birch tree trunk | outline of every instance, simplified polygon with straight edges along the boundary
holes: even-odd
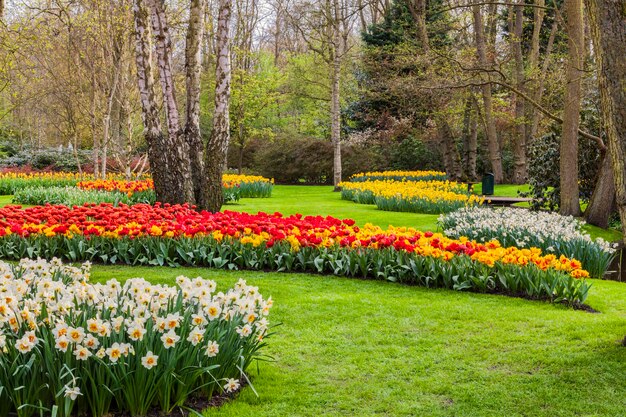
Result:
[[[493,115],[492,92],[492,87],[487,78],[481,88],[483,100],[485,126],[484,126],[488,144],[489,157],[494,176],[496,183],[502,183],[503,179],[503,172],[500,147]],[[475,38],[478,60],[481,67],[488,68],[488,61],[486,52],[486,48],[483,19],[480,5],[474,4],[472,7]]]
[[[611,157],[616,195],[616,204],[621,219],[624,243],[626,243],[626,95],[626,29],[626,3],[622,0],[585,0],[591,24],[591,30],[595,48],[602,112],[603,123],[608,141],[608,147]]]
[[[230,127],[229,116],[231,73],[229,28],[230,21],[231,7],[230,0],[219,0],[219,6],[218,25],[216,34],[218,55],[216,66],[215,107],[213,119],[213,128],[205,152],[205,170],[207,182],[207,186],[205,190],[207,206],[203,208],[211,212],[219,211],[223,203],[222,178],[224,164],[226,160],[226,154],[230,138]]]
[[[581,86],[581,81],[583,74],[583,61],[585,54],[583,28],[582,0],[566,0],[564,4],[567,22],[568,46],[568,57],[566,73],[566,86],[562,132],[560,150],[560,212],[564,215],[580,216],[578,173],[578,131],[580,120]]]
[[[332,70],[331,110],[331,140],[333,147],[333,184],[335,188],[335,192],[339,190],[339,184],[342,180],[341,138],[340,85],[340,78],[341,66],[340,59],[335,51],[335,56],[333,57]]]
[[[100,145],[100,139],[97,130],[96,112],[97,106],[95,82],[95,75],[92,71],[92,93],[91,97],[90,120],[90,125],[92,133],[93,146],[92,157],[94,173],[94,178],[99,179],[99,167]]]
[[[155,98],[154,83],[150,45],[149,19],[150,13],[149,7],[144,0],[133,0],[133,10],[135,30],[135,55],[137,71],[137,79],[142,111],[142,117],[144,128],[144,134],[148,147],[148,155],[157,201],[164,201],[168,195],[167,188],[166,173],[169,168],[169,161],[165,138],[161,126],[157,103]]]
[[[208,186],[204,172],[204,146],[200,129],[200,111],[201,49],[204,27],[204,16],[205,0],[192,0],[191,4],[188,29],[186,39],[186,90],[187,94],[186,107],[185,139],[189,148],[189,157],[195,203],[200,207],[207,207],[208,202],[204,199],[208,195],[202,191]]]
[[[177,105],[173,75],[171,38],[169,32],[169,27],[165,11],[164,0],[149,0],[151,5],[152,29],[154,34],[158,69],[164,104],[168,134],[165,152],[170,153],[168,157],[170,161],[168,169],[165,173],[165,178],[167,186],[165,202],[182,204],[186,202],[195,203],[194,193],[189,161],[189,149],[180,126],[180,119]]]
[[[340,27],[342,15],[340,11],[339,0],[332,0],[332,11],[329,15],[333,16],[329,26],[332,31],[331,49],[332,53],[332,68],[331,105],[331,140],[333,147],[333,183],[335,191],[339,191],[339,185],[342,180],[341,136],[340,80],[341,76],[341,62],[344,52],[344,45],[342,44],[341,29]]]

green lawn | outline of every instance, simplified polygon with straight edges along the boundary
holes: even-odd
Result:
[[[340,218],[352,218],[359,224],[371,223],[384,227],[392,224],[396,226],[410,226],[425,230],[436,230],[436,223],[438,215],[410,213],[386,212],[377,209],[375,205],[362,205],[341,199],[341,193],[332,191],[333,186],[285,186],[279,185],[274,187],[272,197],[268,199],[242,199],[239,203],[223,206],[227,210],[255,213],[261,211],[272,213],[277,211],[287,215],[299,213],[305,215],[329,215]]]
[[[623,416],[626,409],[626,349],[618,343],[626,333],[626,284],[595,280],[588,302],[602,313],[594,314],[539,302],[505,297],[411,287],[389,283],[303,274],[290,274],[237,271],[231,272],[193,268],[97,267],[91,276],[99,282],[114,277],[121,279],[140,276],[155,282],[170,283],[180,274],[216,279],[220,290],[232,285],[241,277],[258,286],[263,296],[273,296],[276,304],[270,316],[273,323],[281,323],[266,352],[274,357],[274,362],[261,364],[259,375],[254,368],[254,385],[259,398],[248,387],[233,401],[218,409],[207,409],[206,416],[483,416]]]
[[[437,231],[437,221],[438,215],[410,213],[388,212],[378,210],[375,205],[368,205],[358,204],[341,199],[341,193],[332,192],[332,186],[289,186],[279,185],[274,187],[272,198],[266,199],[242,199],[239,203],[225,205],[224,210],[241,211],[255,213],[261,211],[272,213],[277,211],[287,215],[299,213],[306,215],[330,215],[341,218],[353,218],[359,224],[372,223],[386,228],[390,223],[396,226],[410,226],[422,230]],[[601,237],[612,242],[621,239],[621,233],[614,230],[606,230],[586,224],[583,229],[594,238]],[[505,185],[495,185],[495,195],[502,196],[517,196],[517,189],[527,190],[529,186]],[[479,192],[481,185],[477,184]]]
[[[275,305],[270,317],[273,323],[281,323],[267,350],[275,361],[260,364],[260,373],[253,372],[258,399],[248,387],[234,400],[217,409],[205,410],[206,416],[507,416],[623,416],[626,408],[626,349],[619,343],[626,333],[626,283],[595,281],[587,302],[602,313],[595,314],[567,309],[563,306],[506,297],[412,287],[383,282],[314,275],[214,270],[198,268],[157,268],[97,265],[93,267],[92,278],[101,282],[111,278],[143,277],[155,283],[171,283],[180,274],[216,279],[221,291],[241,278],[259,287],[262,295],[274,297]],[[236,210],[330,215],[383,225],[393,224],[434,230],[437,216],[377,211],[374,207],[344,201],[328,187],[277,186],[271,199],[246,199],[225,209]]]

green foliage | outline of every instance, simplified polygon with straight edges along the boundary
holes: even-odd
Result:
[[[240,166],[242,156],[249,141],[258,138],[268,141],[273,137],[280,122],[277,116],[280,112],[279,103],[281,96],[280,88],[285,83],[284,76],[274,64],[272,56],[264,51],[253,54],[249,59],[257,63],[252,70],[235,69],[232,76],[233,81],[230,107],[231,127],[231,140],[230,161],[233,166],[235,161]]]
[[[274,178],[277,183],[288,184],[297,184],[303,182],[309,184],[327,184],[332,183],[333,167],[333,149],[331,141],[311,138],[278,138],[272,142],[265,145],[256,152],[252,168],[265,177]],[[376,164],[375,158],[369,149],[355,145],[344,144],[342,148],[343,176],[347,178],[355,173],[370,169]]]
[[[533,141],[529,148],[528,169],[530,189],[529,193],[521,193],[522,196],[528,196],[532,198],[531,207],[536,210],[546,208],[552,211],[558,211],[560,199],[560,131],[553,127],[551,132]],[[579,157],[578,155],[580,196],[583,202],[589,201],[594,188],[600,160],[600,155],[596,145],[585,139],[580,139],[579,144]]]

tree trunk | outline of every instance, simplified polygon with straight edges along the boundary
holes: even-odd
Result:
[[[611,155],[609,151],[604,155],[598,175],[595,187],[588,206],[585,212],[585,220],[590,224],[603,228],[607,228],[610,215],[615,207],[615,185],[613,175]]]
[[[100,145],[100,141],[99,136],[97,131],[96,110],[97,107],[95,93],[95,78],[92,74],[92,95],[91,99],[90,122],[90,128],[91,126],[93,145],[92,160],[94,172],[94,178],[99,178],[99,167]]]
[[[417,29],[417,36],[423,51],[425,53],[429,52],[430,48],[429,43],[426,24],[426,0],[413,0],[408,2],[408,7],[411,14],[415,22]]]
[[[135,53],[138,87],[142,109],[142,116],[144,128],[144,135],[148,148],[148,157],[157,201],[164,201],[168,195],[165,175],[169,168],[168,150],[166,146],[166,142],[162,131],[158,108],[155,97],[153,72],[152,67],[152,57],[150,49],[149,26],[149,16],[150,10],[144,0],[134,0],[133,7],[135,30]]]
[[[102,179],[106,179],[107,171],[108,146],[110,139],[110,128],[111,122],[110,115],[106,114],[104,118],[103,123],[103,142],[101,152],[101,163],[100,174]]]
[[[335,188],[335,192],[339,190],[339,184],[342,180],[341,138],[340,91],[340,76],[341,66],[339,57],[337,56],[337,52],[336,50],[332,65],[332,80],[331,103],[331,140],[333,147],[333,184]]]
[[[483,100],[485,126],[484,126],[488,144],[489,158],[496,183],[502,183],[503,179],[503,173],[500,146],[498,139],[493,113],[492,94],[492,86],[486,79],[481,87]],[[486,51],[486,47],[482,14],[480,9],[480,5],[472,5],[475,39],[479,64],[484,68],[488,68],[488,61]]]
[[[545,80],[547,76],[547,73],[551,59],[550,59],[558,26],[558,22],[556,18],[552,26],[544,56],[545,57],[541,67],[541,71],[539,76],[539,82],[534,92],[534,101],[537,103],[541,103],[543,95]],[[541,113],[536,106],[530,106],[531,112],[531,122],[530,127],[529,140],[533,140],[537,135],[541,114]]]
[[[475,99],[471,91],[466,100],[463,121],[463,160],[464,170],[468,180],[471,181],[475,181],[477,177],[476,172],[477,150],[477,118],[473,111],[475,102]]]
[[[608,140],[608,147],[612,163],[616,196],[616,205],[621,219],[624,243],[626,243],[626,96],[626,30],[626,6],[623,0],[586,0],[591,26],[595,49],[604,129]]]
[[[442,147],[442,151],[444,158],[444,163],[448,177],[452,180],[460,180],[462,176],[460,158],[460,156],[456,146],[452,130],[447,120],[442,117],[438,123]]]
[[[218,54],[216,68],[215,105],[213,120],[213,127],[205,153],[205,169],[207,184],[205,200],[208,206],[202,208],[215,213],[220,210],[223,203],[222,174],[230,138],[230,125],[229,116],[231,73],[229,28],[231,9],[230,0],[219,0],[218,28],[216,33]]]
[[[525,117],[525,103],[523,98],[515,94],[515,113],[516,133],[514,137],[513,149],[514,153],[514,161],[513,184],[525,184],[527,177],[526,144],[526,129],[527,125]],[[512,39],[512,46],[515,65],[514,73],[515,85],[519,91],[525,92],[524,62],[522,53],[523,19],[523,4],[524,0],[519,0],[517,5],[514,8],[515,15],[514,19]]]
[[[207,207],[208,202],[203,199],[207,195],[202,191],[207,188],[206,178],[204,174],[204,147],[200,127],[200,107],[201,49],[203,31],[205,0],[192,0],[189,19],[189,23],[186,40],[186,86],[187,96],[185,138],[189,148],[189,156],[194,196],[196,203],[199,207]]]
[[[580,120],[581,88],[581,80],[583,76],[583,61],[585,53],[584,47],[583,30],[582,0],[566,0],[564,5],[567,19],[568,49],[568,57],[566,73],[566,85],[563,122],[560,151],[560,212],[564,215],[580,216],[578,173],[578,131]]]
[[[164,0],[150,0],[151,4],[152,29],[154,34],[158,69],[163,98],[168,132],[166,152],[170,161],[168,169],[165,173],[165,178],[167,185],[165,202],[177,204],[188,202],[194,204],[195,200],[189,160],[189,148],[180,127],[180,120],[177,105],[173,75],[171,39],[165,9]]]

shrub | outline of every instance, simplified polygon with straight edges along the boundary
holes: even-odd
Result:
[[[531,207],[536,210],[546,208],[552,211],[558,210],[560,201],[560,175],[559,171],[560,157],[559,147],[561,131],[554,127],[551,132],[533,141],[529,148],[528,172],[529,176],[530,191],[521,195],[532,198]],[[599,152],[596,145],[587,140],[581,140],[579,144],[579,174],[580,196],[583,201],[588,201],[594,189],[600,160]]]
[[[582,232],[581,227],[583,223],[570,216],[562,216],[556,213],[542,212],[531,212],[527,210],[512,208],[504,208],[494,209],[490,208],[468,207],[439,217],[439,223],[446,235],[456,238],[463,236],[482,242],[487,242],[495,239],[505,246],[514,246],[522,248],[536,247],[541,248],[543,252],[575,258],[580,261],[585,269],[594,277],[602,278],[615,256],[615,249],[602,239],[592,240],[588,234]]]
[[[0,304],[5,318],[0,325],[0,343],[3,351],[0,357],[0,416],[15,413],[21,417],[45,414],[67,417],[73,415],[106,416],[111,410],[143,417],[153,407],[166,414],[181,406],[193,395],[211,397],[214,393],[235,391],[246,378],[245,371],[254,360],[258,359],[268,331],[267,316],[273,301],[263,299],[256,288],[241,280],[230,291],[216,293],[215,281],[177,277],[177,287],[153,285],[142,279],[130,279],[123,284],[113,279],[104,284],[89,284],[89,264],[77,268],[63,265],[55,258],[51,262],[23,260],[16,266],[0,262],[0,284],[5,298],[12,301]]]

